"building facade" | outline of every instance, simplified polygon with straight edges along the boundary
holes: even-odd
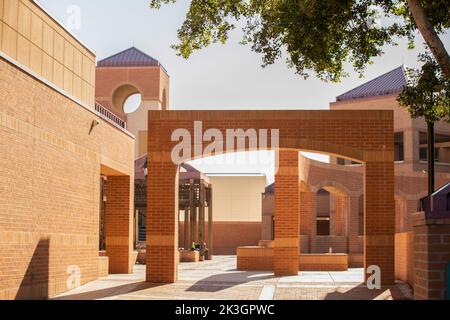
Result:
[[[364,166],[356,161],[332,156],[329,164],[316,161],[302,156],[300,167],[301,200],[300,217],[301,247],[302,253],[349,253],[350,267],[363,267],[364,219]],[[397,256],[399,260],[397,271],[397,278],[411,282],[412,269],[406,270],[400,260],[412,259],[411,240],[414,224],[414,214],[421,210],[419,201],[427,195],[427,144],[426,122],[422,119],[412,119],[406,110],[398,105],[396,98],[406,84],[406,67],[402,66],[354,89],[338,97],[336,102],[330,104],[330,110],[390,110],[394,112],[395,168],[395,197]],[[450,160],[448,156],[450,148],[450,124],[444,122],[436,123],[436,188],[440,188],[450,182]],[[276,185],[267,188],[263,205],[264,224],[262,238],[266,240],[272,239],[270,231],[273,227],[273,196]]]
[[[99,272],[128,273],[132,271],[132,230],[134,159],[134,136],[110,119],[112,114],[98,112],[95,106],[95,55],[65,29],[34,1],[24,0],[1,0],[0,5],[0,148],[0,299],[47,298],[98,278]],[[107,260],[99,258],[100,201],[102,175],[108,180],[108,201],[106,212],[109,222],[105,227]]]

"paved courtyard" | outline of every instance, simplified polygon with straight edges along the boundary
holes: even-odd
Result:
[[[126,300],[373,300],[412,299],[409,286],[400,282],[394,286],[371,291],[362,285],[363,277],[363,269],[352,269],[346,272],[301,272],[299,276],[279,278],[268,272],[246,272],[236,271],[236,256],[216,256],[213,261],[198,263],[180,263],[179,280],[177,284],[161,285],[150,284],[145,282],[145,266],[136,266],[134,275],[114,275],[95,281],[57,297],[54,299],[89,300],[95,299]]]

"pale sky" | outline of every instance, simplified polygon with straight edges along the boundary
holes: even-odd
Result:
[[[206,110],[223,109],[327,109],[330,101],[335,101],[335,97],[373,78],[404,64],[413,67],[418,67],[417,58],[419,50],[407,50],[406,42],[402,41],[398,47],[386,47],[385,55],[374,60],[374,64],[369,66],[364,79],[359,79],[349,66],[347,70],[352,76],[337,84],[325,83],[313,77],[306,80],[296,75],[293,70],[288,68],[283,60],[265,69],[261,68],[261,57],[251,51],[249,47],[240,45],[241,33],[239,29],[234,32],[225,46],[218,44],[195,53],[188,61],[178,57],[170,45],[177,42],[177,29],[182,25],[190,1],[182,0],[172,5],[163,6],[162,10],[156,11],[149,8],[149,0],[38,0],[42,5],[63,24],[67,24],[69,15],[67,11],[74,4],[81,9],[81,29],[71,31],[94,52],[99,60],[130,47],[135,46],[161,62],[170,75],[170,108],[175,109],[202,109]],[[251,173],[264,172],[270,176],[270,168],[247,166],[239,169],[234,166],[215,165],[211,167],[200,167],[205,172],[242,172]],[[443,37],[445,44],[450,45],[450,34]],[[418,37],[418,48],[422,49],[422,38]]]

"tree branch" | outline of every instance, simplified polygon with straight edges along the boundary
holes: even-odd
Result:
[[[450,79],[450,57],[443,43],[439,37],[436,31],[428,18],[422,5],[419,0],[407,0],[408,6],[411,13],[414,19],[416,25],[422,35],[435,58],[437,62],[441,68],[447,79]]]

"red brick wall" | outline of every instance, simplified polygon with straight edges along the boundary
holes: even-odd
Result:
[[[331,247],[333,253],[348,253],[348,237],[342,236],[316,236],[315,241],[315,247],[313,253],[328,253]]]
[[[274,250],[271,248],[265,248],[262,247],[258,248],[239,248],[237,252],[237,270],[242,271],[272,271],[274,268]]]
[[[300,215],[300,235],[311,235],[312,231],[312,223],[314,200],[314,194],[310,192],[300,192],[300,202],[301,204],[299,209]]]
[[[262,224],[261,222],[248,222],[241,221],[237,222],[213,222],[213,242],[214,246],[213,251],[213,255],[235,255],[237,247],[244,246],[257,246],[259,241],[261,240]],[[179,229],[179,248],[184,247],[184,222],[181,222]],[[208,235],[208,227],[206,224],[205,229],[205,234]]]
[[[377,265],[383,270],[382,283],[387,284],[394,284],[394,244],[395,222],[394,187],[394,161],[393,112],[369,110],[363,111],[354,110],[350,111],[340,111],[150,111],[148,129],[149,170],[157,173],[149,176],[148,212],[149,238],[153,235],[157,236],[156,242],[174,244],[157,250],[158,244],[149,245],[155,248],[155,255],[148,255],[148,265],[150,280],[167,281],[176,281],[176,266],[171,254],[167,260],[167,252],[175,252],[178,241],[173,238],[178,236],[174,186],[175,172],[174,166],[171,162],[171,151],[180,141],[171,141],[173,131],[180,128],[186,129],[194,137],[194,122],[202,120],[203,130],[218,129],[224,136],[227,129],[279,129],[280,137],[279,143],[281,169],[286,159],[287,167],[296,168],[287,175],[282,176],[278,173],[282,191],[280,196],[291,202],[291,208],[298,208],[299,196],[293,189],[299,189],[298,159],[295,165],[292,156],[283,157],[283,150],[311,150],[332,154],[337,154],[365,163],[366,201],[366,245],[365,256],[366,266]],[[291,225],[287,225],[281,218],[278,238],[284,239],[277,243],[280,250],[275,253],[275,271],[285,271],[277,268],[277,257],[292,256],[294,249],[299,251],[299,238],[298,209],[292,218]],[[163,251],[166,258],[164,264],[156,262],[162,257]],[[203,142],[195,146],[205,148],[209,143]],[[186,155],[183,161],[193,160],[192,155]],[[289,210],[279,214],[289,216]],[[296,228],[297,234],[291,234],[292,228]],[[247,151],[247,147],[234,151]],[[286,152],[294,155],[297,151]],[[192,140],[191,149],[195,150]],[[283,264],[292,264],[284,260]],[[293,175],[297,178],[295,185]],[[290,199],[285,194],[291,194]]]
[[[437,299],[441,300],[445,299],[446,291],[446,270],[447,266],[450,261],[450,219],[440,219],[438,220],[424,220],[416,222],[414,229],[414,289],[415,299],[423,300],[422,299],[433,300]]]
[[[8,270],[0,278],[0,299],[47,298],[68,290],[67,281],[69,277],[68,270],[78,267],[81,273],[81,284],[97,279],[98,273],[100,183],[101,165],[106,163],[132,176],[134,166],[132,152],[134,145],[133,139],[76,103],[4,60],[0,59],[0,210],[0,271]],[[101,123],[89,134],[90,128],[93,120],[97,120]]]
[[[172,163],[160,158],[160,162],[150,156],[149,157],[148,173],[149,172],[147,189],[148,193],[147,232],[147,247],[146,251],[147,269],[147,281],[158,283],[171,283],[176,282],[178,275],[178,265],[179,261],[178,248],[178,168]]]
[[[395,281],[395,214],[394,191],[394,162],[368,162],[365,168],[365,249],[365,269],[372,265],[380,267],[381,273],[381,282],[385,285],[392,285]]]
[[[399,233],[395,235],[395,273],[396,279],[401,280],[408,283],[413,286],[414,282],[414,236],[413,232],[408,232],[406,233]]]
[[[106,182],[106,190],[107,200],[106,204],[105,227],[106,255],[109,259],[109,272],[112,274],[128,274],[133,272],[134,261],[132,261],[133,241],[133,217],[130,213],[132,209],[134,194],[129,176],[110,176]]]
[[[297,275],[298,271],[300,247],[300,242],[299,238],[300,232],[300,220],[299,215],[300,207],[299,170],[299,151],[291,151],[279,150],[277,160],[277,171],[275,177],[275,237],[274,260],[274,272],[276,276]]]

